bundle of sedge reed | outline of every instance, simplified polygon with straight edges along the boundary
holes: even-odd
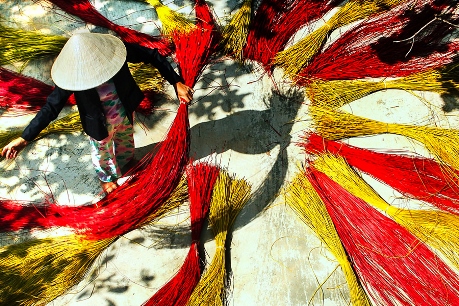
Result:
[[[9,111],[2,114],[2,116],[21,113],[26,113],[38,110],[44,104],[47,97],[52,91],[52,87],[36,79],[12,71],[2,67],[0,67],[0,108]]]
[[[341,27],[351,23],[382,11],[400,3],[400,0],[387,0],[383,1],[379,0],[366,1],[356,0],[351,0],[344,5],[332,18],[319,28],[302,39],[294,45],[287,49],[276,54],[273,61],[274,64],[283,68],[286,75],[292,77],[298,74],[302,68],[306,66],[315,54],[317,54],[325,43],[328,35],[335,30]]]
[[[152,296],[144,305],[185,306],[201,276],[201,272],[199,248],[200,235],[209,210],[212,191],[220,169],[207,163],[190,164],[186,169],[190,204],[191,236],[192,242],[187,256],[182,266],[175,276],[165,285]]]
[[[81,236],[75,235],[69,235],[49,238],[36,239],[0,248],[0,303],[4,305],[19,305],[23,306],[34,305],[45,305],[64,293],[82,280],[86,273],[104,249],[118,238],[113,238],[96,241],[88,240]]]
[[[434,70],[429,70],[398,79],[387,81],[348,80],[335,80],[329,81],[315,80],[310,82],[307,91],[308,98],[312,101],[314,105],[323,106],[327,106],[331,108],[337,108],[375,92],[387,89],[397,89],[411,91],[430,91],[442,94],[449,92],[444,83],[449,81],[443,79],[444,77],[440,70],[436,69]]]
[[[407,137],[422,143],[429,152],[441,163],[448,165],[459,171],[459,135],[457,130],[425,126],[407,125],[382,122],[361,117],[340,111],[336,111],[326,108],[311,107],[311,112],[317,132],[326,139],[335,140],[352,137],[388,133],[396,134]],[[454,173],[450,174],[454,176],[458,174]]]
[[[220,35],[217,28],[217,24],[214,19],[207,4],[203,3],[200,0],[195,3],[196,18],[197,17],[196,25],[191,31],[186,33],[176,32],[172,33],[172,38],[176,47],[176,51],[174,59],[179,67],[180,74],[184,80],[185,84],[193,88],[202,73],[205,66],[209,64],[211,57],[217,49]]]
[[[78,215],[81,211],[85,212],[91,209],[93,214],[101,214],[101,218],[105,218],[109,215],[103,215],[104,211],[100,209],[99,204],[89,204],[81,206],[72,206],[68,205],[64,206],[52,202],[46,201],[40,203],[12,200],[0,199],[0,232],[9,232],[27,229],[27,230],[39,228],[42,229],[49,229],[56,226],[63,225],[70,227],[74,224],[65,219],[72,215]],[[188,196],[187,183],[184,175],[179,183],[162,205],[144,219],[140,226],[149,223],[166,215],[181,205],[187,200]],[[129,202],[125,204],[125,209],[130,209]],[[130,173],[133,175],[139,175],[139,173]]]
[[[40,134],[33,140],[35,141],[46,136],[50,134],[59,133],[71,133],[83,130],[82,129],[80,118],[78,112],[75,112],[54,121],[49,124],[48,127],[41,131]],[[11,141],[16,138],[21,136],[23,130],[15,129],[16,130],[4,131],[0,131],[0,147],[2,148]]]
[[[372,301],[377,301],[381,305],[454,305],[459,303],[459,279],[456,273],[447,265],[426,245],[407,230],[366,203],[361,199],[353,195],[334,181],[319,171],[311,168],[306,174],[311,183],[323,201],[331,217],[345,249],[361,282]]]
[[[321,17],[328,11],[342,1],[340,0],[312,0],[308,1],[296,0],[263,0],[255,13],[250,26],[246,44],[243,53],[245,59],[251,59],[260,62],[266,71],[270,72],[272,68],[272,60],[275,54],[283,50],[290,39],[301,27],[308,23]]]
[[[109,246],[119,238],[119,236],[101,239],[89,239],[86,235],[72,235],[32,240],[0,248],[1,267],[0,276],[0,303],[7,305],[43,305],[49,303],[57,297],[65,293],[82,280],[88,273],[90,268],[101,253]],[[185,201],[187,195],[186,190],[186,179],[182,179],[179,185],[161,207],[152,214],[146,217],[140,226],[163,217],[176,208]],[[39,220],[31,219],[34,224],[40,223],[45,228],[49,228],[60,215],[52,206],[42,209],[43,214],[35,212]],[[73,210],[76,214],[82,207],[72,207],[66,206],[67,211]],[[94,208],[93,213],[98,215],[99,211],[95,205],[89,205]],[[32,206],[27,211],[32,213],[38,209]],[[130,209],[129,202],[126,202],[124,209]]]
[[[331,154],[323,154],[314,160],[314,168],[326,175],[349,192],[369,204],[383,211],[399,224],[411,232],[422,241],[438,251],[442,254],[457,268],[459,268],[459,216],[448,212],[435,210],[405,209],[398,208],[390,205],[372,188],[352,169],[342,157]]]
[[[347,163],[353,167],[368,174],[383,183],[388,185],[399,192],[406,197],[421,200],[429,203],[440,209],[454,214],[459,215],[459,186],[457,180],[458,171],[439,163],[432,159],[410,155],[400,154],[390,154],[372,151],[348,145],[343,142],[328,141],[314,133],[304,138],[308,143],[300,144],[308,154],[320,154],[327,152],[344,157]],[[457,173],[455,177],[451,173]]]
[[[323,25],[311,33],[289,48],[276,54],[273,61],[274,64],[283,68],[285,74],[290,77],[296,76],[300,72],[302,68],[306,66],[315,54],[319,52],[325,43],[327,37],[330,33],[339,28],[346,25],[365,18],[371,15],[376,14],[400,3],[402,0],[373,0],[369,1],[351,0],[344,5],[335,15]]]
[[[153,49],[157,49],[160,54],[167,56],[172,53],[172,47],[169,41],[161,37],[149,35],[132,29],[130,28],[118,25],[108,19],[98,12],[88,0],[46,0],[56,5],[69,14],[79,17],[84,21],[91,24],[109,29],[115,32],[125,42],[137,44]]]
[[[347,31],[320,53],[315,56],[303,70],[293,77],[295,82],[301,86],[306,86],[312,79],[329,80],[346,80],[367,78],[402,77],[426,70],[440,68],[455,61],[459,46],[459,42],[453,33],[456,27],[450,26],[459,20],[459,16],[456,10],[457,4],[453,1],[440,1],[431,0],[421,1],[411,0],[394,7],[390,10],[369,18]],[[437,16],[450,16],[446,22]]]
[[[128,63],[128,66],[131,73],[139,87],[143,91],[163,92],[164,79],[156,68],[150,64],[142,63]]]
[[[314,189],[304,173],[298,173],[290,184],[286,187],[286,202],[295,212],[302,221],[315,232],[318,237],[336,259],[342,270],[348,285],[350,294],[350,301],[352,305],[371,305],[371,304],[355,273],[333,223],[322,200]]]
[[[5,65],[20,62],[27,62],[33,60],[41,59],[57,55],[60,51],[68,39],[58,35],[49,35],[43,34],[37,31],[29,31],[0,25],[0,65]]]
[[[161,31],[163,35],[170,36],[174,32],[181,32],[186,33],[190,31],[194,28],[194,24],[183,15],[174,11],[167,6],[163,4],[160,0],[147,0],[145,1],[155,8],[158,17],[162,24]]]
[[[238,11],[234,14],[228,24],[223,28],[222,33],[222,39],[221,44],[224,54],[231,56],[240,62],[244,61],[243,52],[244,46],[246,45],[249,28],[251,20],[252,10],[252,0],[244,0],[241,6]]]
[[[251,189],[250,185],[243,179],[239,180],[232,178],[227,172],[221,171],[215,184],[212,197],[209,215],[209,223],[215,236],[216,246],[216,251],[211,263],[206,269],[203,276],[194,290],[187,304],[191,306],[225,305],[225,297],[226,299],[225,288],[226,273],[225,264],[225,244],[228,232],[231,228],[237,216],[249,198]]]
[[[89,239],[98,240],[118,236],[142,226],[162,205],[179,183],[189,159],[189,131],[188,108],[187,103],[181,103],[177,111],[177,115],[172,124],[164,141],[158,145],[158,148],[148,154],[133,168],[134,174],[123,184],[114,191],[94,204],[98,207],[96,215],[94,211],[94,206],[83,206],[76,210],[65,207],[56,207],[54,211],[61,216],[55,225],[73,228],[78,233],[83,234]],[[131,204],[126,207],[126,203]]]
[[[214,15],[211,9],[205,0],[194,0],[194,7],[196,18],[196,25],[203,29],[210,30],[216,32],[214,36],[216,39],[220,38],[218,34],[219,34],[219,26],[217,23],[217,19]]]

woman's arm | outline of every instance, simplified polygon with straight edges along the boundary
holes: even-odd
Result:
[[[47,102],[40,110],[25,129],[22,134],[22,137],[19,137],[13,140],[2,149],[1,154],[4,158],[10,159],[15,158],[19,152],[45,128],[49,125],[50,122],[57,118],[58,115],[64,106],[67,100],[73,92],[64,90],[56,86],[52,93],[47,98]]]
[[[72,93],[71,91],[65,90],[60,88],[56,86],[52,93],[48,96],[45,104],[31,121],[25,129],[22,134],[22,138],[29,142],[33,140],[42,130],[48,126],[50,122],[56,119],[63,108],[66,102]]]
[[[162,76],[172,85],[173,85],[178,98],[180,101],[191,102],[194,91],[188,86],[183,83],[183,79],[177,74],[171,65],[167,60],[166,57],[162,56],[156,49],[151,49],[135,44],[125,43],[126,48],[127,52],[126,62],[137,63],[142,62],[151,64],[156,67]]]

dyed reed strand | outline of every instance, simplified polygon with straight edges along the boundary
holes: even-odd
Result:
[[[339,236],[322,200],[314,189],[304,173],[298,173],[287,187],[286,200],[287,204],[291,207],[302,221],[315,232],[317,236],[321,241],[333,255],[336,259],[342,270],[348,285],[350,294],[350,300],[352,305],[371,305],[371,304],[362,286],[353,269],[352,265],[340,240]]]
[[[348,145],[342,142],[338,142],[327,140],[315,134],[310,134],[305,137],[306,143],[299,144],[310,154],[320,154],[326,152],[340,156],[346,159],[346,162],[352,166],[368,174],[378,180],[392,187],[406,197],[420,200],[429,203],[442,210],[459,215],[459,187],[456,179],[457,175],[449,175],[457,171],[432,159],[410,155],[402,154],[376,152]]]
[[[450,268],[421,241],[391,219],[385,216],[359,198],[354,196],[324,174],[316,170],[310,169],[306,174],[311,183],[323,201],[331,217],[345,249],[361,282],[372,301],[377,301],[379,305],[392,305],[396,304],[407,305],[453,305],[458,303],[459,279],[454,271]]]
[[[420,240],[434,249],[438,251],[452,263],[456,269],[459,268],[459,216],[448,212],[435,210],[423,209],[402,209],[390,205],[372,188],[358,175],[358,173],[347,164],[344,158],[330,154],[321,154],[314,162],[314,168],[326,175],[345,189],[350,193],[376,208],[384,212],[396,222],[408,230]]]
[[[209,223],[215,236],[216,246],[216,251],[211,263],[206,269],[201,279],[192,294],[187,304],[191,306],[204,305],[224,305],[226,297],[225,290],[226,273],[225,264],[225,243],[228,231],[230,230],[237,216],[249,198],[251,190],[250,186],[245,180],[232,178],[227,172],[221,171],[215,184],[212,196],[209,215]]]
[[[185,305],[190,297],[193,290],[199,281],[201,273],[199,250],[200,236],[204,222],[208,214],[213,187],[217,178],[219,172],[218,168],[206,163],[200,163],[196,164],[190,164],[187,168],[187,176],[190,204],[191,234],[192,242],[187,256],[182,266],[175,276],[149,299],[144,305],[158,305],[167,306],[165,305],[176,306]]]

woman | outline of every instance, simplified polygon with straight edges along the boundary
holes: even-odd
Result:
[[[128,69],[127,62],[136,63],[140,62],[149,63],[156,67],[164,78],[173,86],[180,101],[190,102],[194,91],[184,84],[182,79],[173,69],[169,62],[154,49],[150,49],[137,45],[124,43],[116,37],[108,34],[88,33],[74,34],[64,46],[54,63],[51,70],[51,76],[56,86],[52,93],[48,96],[45,104],[25,129],[20,137],[12,141],[2,149],[2,156],[9,159],[16,157],[18,153],[58,116],[70,95],[74,94],[84,131],[89,135],[90,140],[92,161],[103,190],[108,194],[117,188],[116,180],[121,176],[119,164],[129,162],[134,157],[133,113],[144,97],[143,93],[135,82]]]

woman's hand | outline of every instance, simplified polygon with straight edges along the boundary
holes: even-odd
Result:
[[[19,152],[28,144],[28,141],[27,141],[21,137],[19,137],[13,140],[2,149],[1,155],[4,157],[8,159],[12,159],[16,157]]]
[[[193,90],[193,89],[186,85],[181,82],[177,82],[174,86],[175,91],[179,100],[179,101],[183,101],[187,103],[188,103],[192,100],[194,91]]]

